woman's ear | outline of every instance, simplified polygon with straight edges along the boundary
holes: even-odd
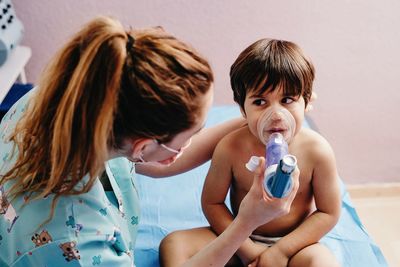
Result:
[[[128,141],[128,147],[129,145],[128,153],[127,157],[133,159],[137,159],[141,156],[143,156],[143,152],[146,148],[149,145],[154,143],[153,139],[145,138],[139,138],[137,139]]]

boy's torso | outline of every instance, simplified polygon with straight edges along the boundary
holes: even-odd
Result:
[[[298,167],[300,170],[300,185],[296,197],[292,204],[289,214],[274,220],[257,228],[253,233],[267,236],[284,236],[293,230],[304,221],[305,218],[315,209],[314,205],[313,196],[312,183],[314,164],[311,142],[315,142],[316,134],[308,129],[301,129],[289,146],[289,153],[296,156],[298,163]],[[236,214],[241,201],[250,189],[255,175],[245,168],[245,164],[251,156],[261,156],[265,157],[265,146],[252,135],[246,128],[242,129],[234,133],[231,140],[235,142],[235,146],[230,146],[229,150],[233,148],[235,150],[227,154],[230,159],[233,176],[230,195],[232,210]]]

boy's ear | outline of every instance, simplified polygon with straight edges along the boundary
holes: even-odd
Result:
[[[318,95],[313,91],[311,95],[310,99],[306,107],[305,108],[305,112],[308,112],[313,110],[313,107],[312,102],[314,102],[318,97]]]

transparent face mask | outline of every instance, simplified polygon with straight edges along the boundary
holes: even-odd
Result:
[[[269,107],[263,113],[258,120],[257,125],[257,131],[260,141],[267,145],[270,135],[277,132],[282,134],[286,142],[290,143],[291,139],[293,138],[296,127],[296,123],[294,118],[291,113],[287,110],[283,108]]]

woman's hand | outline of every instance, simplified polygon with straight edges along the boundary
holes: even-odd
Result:
[[[252,250],[248,251],[247,255],[240,255],[237,251],[236,255],[239,257],[243,264],[244,265],[251,263],[252,264],[256,261],[257,261],[261,254],[267,249],[269,249],[263,244],[259,244],[261,243],[250,241],[252,242],[251,249]]]
[[[282,252],[277,246],[273,245],[273,246],[264,251],[258,258],[258,261],[256,266],[261,267],[285,267],[287,266],[289,261],[289,257]]]
[[[278,246],[272,245],[274,246],[272,246],[268,248],[264,248],[263,252],[252,262],[248,265],[246,266],[251,267],[285,267],[287,266],[289,261],[289,257],[288,256],[284,254],[284,252],[279,249]]]
[[[237,217],[240,220],[250,225],[254,229],[261,225],[266,223],[278,217],[285,215],[289,213],[291,204],[297,192],[299,185],[299,176],[300,172],[298,168],[296,167],[291,176],[293,186],[292,190],[288,196],[284,198],[276,198],[268,196],[263,187],[265,164],[265,159],[261,156],[254,176],[254,180],[251,188],[242,201],[239,210]]]

